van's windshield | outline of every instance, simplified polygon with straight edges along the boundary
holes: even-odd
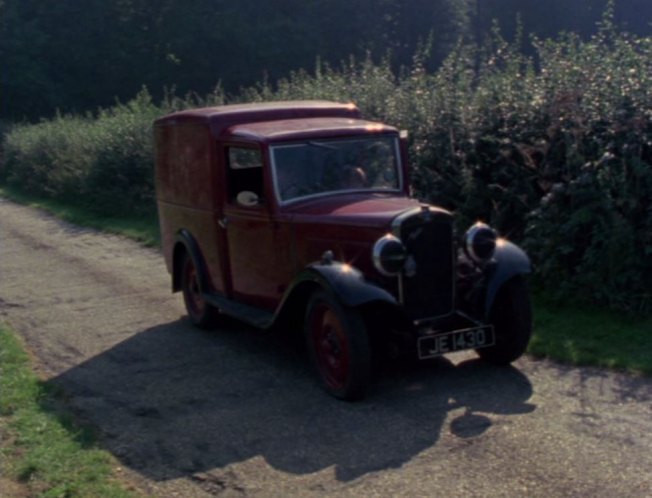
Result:
[[[402,184],[398,138],[393,136],[372,136],[348,139],[316,140],[271,146],[271,153],[274,181],[277,199],[282,203],[305,197],[341,192],[356,191],[399,191]]]

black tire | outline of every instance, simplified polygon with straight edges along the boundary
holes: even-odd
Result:
[[[196,326],[202,328],[208,328],[213,325],[217,316],[217,309],[208,304],[204,298],[201,291],[200,276],[199,271],[189,254],[186,253],[183,258],[181,269],[181,286],[185,305],[187,313],[192,323]]]
[[[313,294],[307,306],[304,324],[304,332],[309,353],[314,367],[324,389],[333,396],[340,399],[352,401],[363,397],[371,380],[372,363],[371,352],[366,325],[360,312],[355,309],[344,307],[326,291],[320,290]]]
[[[526,282],[522,276],[517,276],[505,283],[499,290],[492,307],[490,314],[490,320],[494,327],[496,342],[493,346],[476,350],[478,355],[484,360],[494,364],[505,365],[509,364],[517,359],[525,353],[532,333],[532,312],[529,292]]]

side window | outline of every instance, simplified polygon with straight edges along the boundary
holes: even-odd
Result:
[[[262,157],[260,149],[240,147],[227,147],[227,176],[229,201],[238,205],[250,207],[260,205],[264,202],[263,195],[263,178]]]

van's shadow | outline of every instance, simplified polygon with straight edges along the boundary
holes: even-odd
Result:
[[[455,367],[445,359],[433,364],[398,368],[385,372],[366,401],[348,404],[331,398],[316,385],[302,348],[281,334],[266,334],[232,324],[213,332],[200,332],[181,320],[144,331],[56,377],[52,381],[63,388],[79,415],[100,430],[102,444],[127,466],[157,481],[204,472],[261,455],[274,468],[297,474],[311,473],[334,465],[337,479],[345,482],[366,473],[399,466],[436,443],[445,428],[460,438],[478,436],[491,426],[490,414],[525,414],[535,409],[527,401],[533,392],[529,380],[515,368],[496,368],[471,360]],[[448,427],[444,428],[444,420],[452,409],[460,411]]]

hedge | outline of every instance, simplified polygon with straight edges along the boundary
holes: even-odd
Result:
[[[266,82],[227,98],[219,88],[209,96],[169,97],[155,105],[145,89],[130,102],[86,116],[62,116],[34,125],[15,125],[4,138],[0,182],[33,194],[80,204],[101,214],[153,211],[152,162],[152,121],[158,116],[179,108],[235,102],[318,98],[356,102],[366,117],[381,120],[410,131],[412,184],[417,197],[454,210],[461,227],[479,218],[496,226],[501,233],[525,245],[535,264],[534,283],[561,300],[578,299],[627,311],[652,312],[652,39],[616,32],[607,16],[597,34],[587,41],[569,33],[554,40],[530,40],[537,53],[532,57],[524,56],[519,42],[507,43],[498,33],[482,48],[460,42],[436,72],[428,73],[422,63],[426,51],[417,54],[411,67],[393,73],[390,60],[350,60],[335,68],[318,62],[313,72],[299,71],[273,84]]]

